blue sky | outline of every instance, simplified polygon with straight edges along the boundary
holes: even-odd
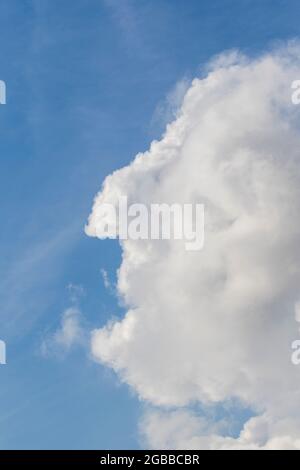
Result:
[[[67,355],[44,357],[40,351],[43,339],[58,328],[63,311],[72,304],[67,286],[71,284],[83,287],[84,293],[78,301],[87,329],[103,326],[111,316],[123,313],[117,299],[104,287],[100,269],[105,269],[113,281],[120,262],[120,251],[116,242],[96,240],[86,237],[83,230],[94,197],[106,175],[129,162],[137,152],[146,150],[153,139],[159,137],[163,126],[156,111],[179,80],[201,74],[203,64],[212,56],[226,49],[239,48],[250,55],[257,54],[277,41],[300,36],[300,6],[298,0],[187,0],[22,0],[2,0],[0,6],[0,78],[7,84],[7,105],[0,107],[1,203],[1,231],[0,338],[7,342],[7,365],[0,368],[0,449],[59,448],[82,449],[105,448],[136,448],[140,446],[136,425],[142,406],[125,385],[121,385],[113,373],[92,361],[86,349],[77,347]]]

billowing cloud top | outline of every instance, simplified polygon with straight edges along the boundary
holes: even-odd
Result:
[[[291,343],[297,336],[295,308],[300,296],[300,108],[291,103],[291,83],[300,77],[300,47],[296,44],[290,44],[256,59],[249,59],[236,53],[223,55],[209,65],[206,78],[194,80],[186,93],[175,121],[169,124],[161,140],[152,143],[148,152],[138,155],[131,164],[107,177],[101,191],[96,197],[86,230],[87,235],[97,236],[102,203],[116,204],[119,195],[127,195],[130,202],[205,203],[205,245],[202,251],[188,252],[179,240],[122,240],[123,258],[118,277],[118,290],[129,308],[125,317],[93,332],[92,349],[95,358],[111,367],[152,407],[143,420],[142,429],[149,446],[159,447],[214,448],[300,448],[300,414],[299,410],[300,370],[291,363]],[[189,406],[198,402],[204,407],[235,400],[252,409],[255,416],[248,420],[238,436],[233,437],[214,423],[199,417]]]

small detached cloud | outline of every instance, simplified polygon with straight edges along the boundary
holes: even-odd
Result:
[[[85,329],[83,326],[83,316],[79,307],[79,299],[85,292],[83,287],[78,285],[70,284],[67,287],[72,305],[63,311],[61,315],[59,328],[51,334],[48,334],[43,340],[41,346],[41,352],[43,356],[60,356],[68,353],[77,346],[84,346],[86,339]]]
[[[51,335],[44,339],[41,346],[41,351],[44,356],[67,354],[73,347],[84,344],[84,331],[81,325],[81,313],[76,307],[70,307],[62,313],[60,327]]]
[[[80,298],[85,295],[85,289],[80,285],[69,283],[67,287],[70,297],[71,302],[72,302],[76,304],[78,303]]]

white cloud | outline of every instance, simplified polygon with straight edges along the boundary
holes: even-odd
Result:
[[[46,356],[48,355],[68,352],[74,346],[82,343],[83,341],[84,333],[81,324],[81,313],[77,307],[70,307],[64,311],[61,318],[61,322],[60,326],[54,333],[43,340],[41,348],[42,354]]]
[[[85,295],[85,290],[83,287],[83,286],[71,283],[69,283],[67,287],[68,291],[69,291],[70,299],[73,304],[77,304],[80,298]]]
[[[167,123],[177,117],[177,114],[180,110],[182,103],[184,97],[187,91],[190,86],[190,80],[185,77],[180,80],[176,82],[174,86],[163,100],[157,105],[155,110],[153,116],[151,124],[153,128],[162,126],[165,127]]]
[[[300,449],[300,439],[291,437],[287,431],[286,435],[282,430],[279,435],[274,437],[269,437],[271,418],[264,415],[249,419],[241,432],[239,437],[235,439],[224,435],[224,423],[212,423],[185,410],[177,410],[168,412],[154,411],[146,414],[141,424],[141,432],[146,444],[155,449],[159,448],[172,449],[176,448],[181,449],[238,450],[274,450],[279,449],[284,450],[289,449],[296,450]]]
[[[104,286],[108,291],[113,292],[113,286],[109,278],[108,272],[103,268],[101,269],[101,273],[103,281]]]
[[[298,409],[300,377],[299,370],[291,362],[291,343],[297,334],[295,323],[295,305],[299,301],[300,271],[300,108],[291,104],[291,82],[300,77],[300,46],[291,44],[254,60],[248,59],[237,54],[223,55],[211,63],[208,77],[193,81],[184,98],[178,117],[170,124],[161,140],[152,142],[149,152],[138,155],[131,164],[107,177],[101,191],[96,198],[86,231],[89,236],[96,236],[102,203],[117,204],[119,195],[127,195],[130,202],[204,203],[206,207],[205,248],[200,252],[186,252],[181,241],[122,241],[123,258],[118,277],[118,291],[128,306],[128,311],[123,320],[110,323],[92,334],[92,351],[96,359],[112,368],[136,391],[140,398],[161,409],[144,417],[143,428],[149,446],[159,447],[214,448],[299,448],[300,413]],[[233,438],[191,412],[180,409],[196,402],[207,406],[235,398],[256,412],[258,416],[247,421],[239,437]],[[176,411],[168,411],[171,405]]]

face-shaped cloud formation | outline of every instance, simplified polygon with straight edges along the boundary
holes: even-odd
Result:
[[[92,334],[92,351],[95,358],[111,367],[136,391],[140,398],[158,408],[144,416],[143,432],[149,446],[159,447],[214,448],[300,448],[300,414],[298,405],[300,393],[300,369],[291,363],[291,344],[297,335],[294,309],[300,297],[300,109],[291,103],[291,83],[300,76],[300,47],[296,44],[290,44],[253,60],[234,53],[221,56],[209,65],[206,78],[194,80],[186,93],[175,121],[169,124],[161,140],[152,143],[148,152],[138,155],[131,164],[107,177],[101,191],[96,198],[86,231],[88,235],[101,237],[101,204],[107,203],[117,204],[119,196],[126,195],[129,202],[149,203],[205,203],[205,244],[202,251],[187,252],[183,240],[122,240],[123,258],[118,277],[118,291],[129,308],[123,320],[112,322]],[[213,423],[205,423],[192,412],[181,408],[197,402],[206,407],[233,399],[253,409],[256,416],[247,421],[239,436],[232,438]]]

